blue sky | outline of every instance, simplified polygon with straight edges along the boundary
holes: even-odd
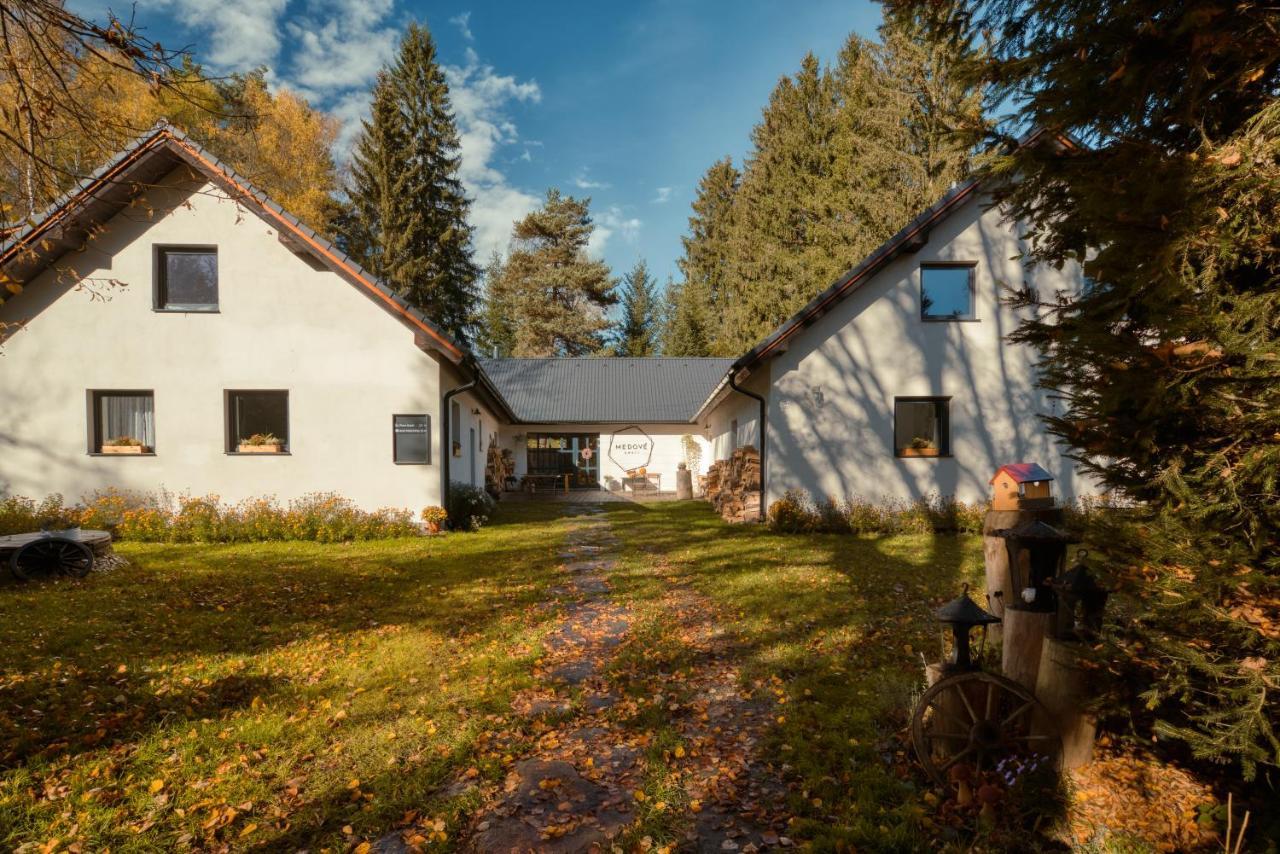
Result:
[[[135,19],[149,37],[171,47],[190,45],[196,58],[217,73],[267,66],[273,82],[294,88],[345,122],[344,147],[368,106],[368,92],[377,70],[393,55],[400,30],[412,19],[428,24],[437,40],[463,138],[464,181],[474,199],[472,216],[481,263],[493,247],[505,247],[512,221],[535,207],[549,186],[590,199],[598,231],[592,248],[620,274],[643,256],[660,281],[674,272],[696,182],[711,162],[727,154],[739,161],[749,148],[749,133],[779,76],[794,72],[807,50],[829,63],[850,31],[873,37],[881,9],[867,0],[736,0],[621,2],[415,2],[380,0],[136,0]],[[108,8],[128,12],[103,0],[72,0],[74,10],[101,21]]]

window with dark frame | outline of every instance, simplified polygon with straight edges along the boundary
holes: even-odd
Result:
[[[405,465],[431,465],[431,447],[430,416],[425,414],[402,414],[393,416],[393,463]]]
[[[895,455],[899,457],[946,457],[951,455],[949,412],[949,397],[899,397],[894,400],[894,439]]]
[[[288,392],[284,390],[233,390],[225,392],[227,427],[227,454],[259,454],[288,453],[289,447]]]
[[[216,247],[207,246],[160,246],[156,248],[155,268],[156,272],[155,295],[155,308],[160,311],[197,312],[218,310],[218,268]]]
[[[114,455],[149,455],[155,452],[154,393],[148,390],[96,390],[90,392],[90,429],[89,452],[93,454]]]
[[[921,270],[921,319],[929,321],[976,320],[975,291],[975,264],[947,264],[943,265],[922,265]]]

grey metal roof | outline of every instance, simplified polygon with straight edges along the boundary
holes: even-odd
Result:
[[[713,358],[541,358],[481,359],[478,363],[522,423],[690,423],[703,401],[725,374],[733,360]]]

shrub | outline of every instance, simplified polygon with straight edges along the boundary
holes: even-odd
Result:
[[[800,490],[792,489],[786,491],[782,498],[772,504],[768,509],[768,522],[772,529],[787,533],[799,533],[814,530],[817,522],[816,515],[808,495]]]
[[[35,531],[46,529],[54,530],[75,527],[81,524],[80,513],[77,508],[66,506],[61,495],[53,494],[39,502],[20,496],[0,498],[0,535]]]
[[[153,542],[250,542],[274,540],[303,540],[331,542],[417,536],[421,533],[410,510],[387,508],[365,512],[343,497],[323,492],[301,497],[284,508],[272,497],[248,499],[233,505],[222,504],[217,495],[176,497],[109,489],[90,494],[82,506],[66,507],[61,496],[51,496],[38,503],[20,496],[0,498],[0,534],[79,525],[109,530],[119,539]]]
[[[948,496],[931,495],[908,501],[889,499],[877,504],[859,496],[842,501],[831,496],[816,505],[804,491],[792,489],[770,506],[768,516],[770,526],[775,530],[790,533],[813,532],[871,534],[922,533],[980,533],[988,505],[984,503],[965,503]]]
[[[447,510],[450,527],[455,530],[477,530],[486,523],[496,507],[496,503],[492,497],[481,488],[453,481],[450,487]]]

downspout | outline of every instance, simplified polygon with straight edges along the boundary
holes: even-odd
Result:
[[[443,457],[443,506],[448,512],[451,486],[450,467],[452,452],[450,431],[452,418],[450,404],[454,396],[472,389],[478,384],[478,374],[474,374],[472,380],[445,393],[443,397],[442,427],[443,445],[442,449]]]
[[[767,451],[767,400],[762,396],[738,386],[736,380],[736,370],[731,368],[728,375],[728,384],[733,391],[754,399],[759,402],[760,444],[760,518],[757,520],[763,522],[767,517],[766,495]]]

